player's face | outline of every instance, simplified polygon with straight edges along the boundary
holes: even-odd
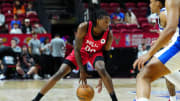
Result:
[[[158,1],[154,0],[150,0],[150,8],[152,13],[158,13],[159,5],[158,6]]]
[[[110,22],[110,17],[109,16],[105,16],[101,19],[98,19],[97,24],[103,31],[105,31],[109,28]]]

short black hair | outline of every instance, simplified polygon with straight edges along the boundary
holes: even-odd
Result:
[[[97,19],[101,19],[105,16],[109,16],[107,12],[105,10],[101,9],[93,9],[96,10],[92,12],[91,19],[90,20],[94,23],[92,24],[96,26],[96,23]]]
[[[155,0],[161,2],[162,6],[165,7],[165,0]]]
[[[56,33],[55,35],[54,33],[54,37],[60,37],[60,34]]]

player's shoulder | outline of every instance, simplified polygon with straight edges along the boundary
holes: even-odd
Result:
[[[176,6],[180,7],[180,0],[166,0],[166,6],[173,6],[171,7]]]
[[[80,23],[78,27],[78,29],[82,30],[86,30],[88,26],[88,22],[86,21],[81,23]]]

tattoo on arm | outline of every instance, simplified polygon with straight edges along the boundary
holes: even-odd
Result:
[[[83,23],[79,25],[81,26],[78,27],[78,29],[75,41],[75,50],[74,48],[75,53],[75,57],[78,65],[80,69],[80,71],[84,71],[84,66],[83,68],[82,60],[80,52],[82,45],[84,37],[86,33],[87,25],[87,23]]]
[[[80,52],[82,45],[83,39],[76,39],[75,42],[75,55],[77,63],[81,71],[82,70],[84,69],[82,63],[81,55]]]
[[[111,48],[112,43],[113,39],[113,35],[111,31],[110,31],[108,35],[107,41],[105,47],[105,51],[109,51]]]

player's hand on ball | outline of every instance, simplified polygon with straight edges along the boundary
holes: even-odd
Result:
[[[86,70],[81,70],[80,73],[80,78],[79,83],[82,83],[82,85],[86,85],[87,84],[87,80],[86,77],[87,79],[87,75],[85,71]]]
[[[144,68],[144,64],[152,57],[147,53],[148,54],[145,54],[137,59],[135,61],[133,65],[134,70],[137,66],[139,71],[142,69],[140,68]]]
[[[100,79],[98,85],[95,87],[98,88],[98,93],[101,93],[102,89],[102,79]]]

